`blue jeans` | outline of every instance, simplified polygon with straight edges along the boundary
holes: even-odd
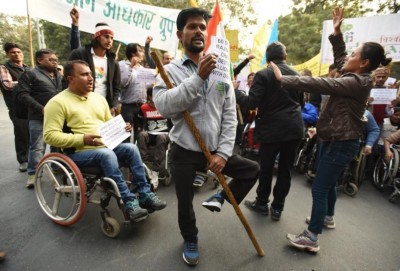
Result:
[[[151,192],[150,187],[146,179],[144,167],[137,147],[133,144],[129,143],[122,143],[113,150],[104,147],[91,150],[85,150],[67,155],[79,166],[86,167],[95,166],[100,167],[103,171],[104,176],[113,179],[116,183],[124,203],[136,199],[135,195],[131,193],[123,177],[121,170],[120,171],[118,161],[120,161],[128,164],[134,177],[133,180],[138,190],[139,197],[146,197],[147,194]]]
[[[319,235],[322,231],[324,220],[326,215],[330,216],[334,215],[336,199],[336,183],[340,175],[345,168],[347,164],[349,164],[358,152],[360,146],[360,142],[357,138],[356,140],[340,141],[326,142],[322,142],[320,146],[321,148],[320,156],[315,178],[313,182],[312,189],[313,203],[310,223],[308,227],[308,230]]]
[[[43,121],[41,120],[29,120],[29,145],[28,164],[27,171],[28,175],[32,175],[36,173],[36,168],[41,159],[44,155],[46,146],[43,139]]]

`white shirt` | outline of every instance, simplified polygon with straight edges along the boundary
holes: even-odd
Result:
[[[106,84],[107,78],[107,59],[106,55],[102,57],[95,55],[93,48],[91,48],[91,51],[94,65],[95,69],[95,75],[93,75],[95,78],[95,87],[94,92],[95,92],[105,97],[106,97],[107,93],[107,88]]]

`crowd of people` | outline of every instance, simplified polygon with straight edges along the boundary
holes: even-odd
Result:
[[[268,67],[247,76],[248,88],[241,92],[235,79],[230,83],[209,80],[210,74],[216,67],[218,55],[204,52],[210,12],[199,8],[182,9],[177,18],[177,36],[183,48],[183,57],[175,60],[170,52],[164,52],[162,62],[174,88],[169,89],[161,76],[157,76],[154,84],[147,84],[138,79],[138,74],[143,67],[156,68],[149,54],[152,37],[146,39],[144,47],[137,43],[129,43],[126,47],[125,59],[118,61],[112,49],[114,34],[111,26],[106,23],[96,24],[91,44],[80,46],[79,11],[74,7],[70,13],[72,21],[69,40],[71,53],[64,67],[59,65],[56,52],[49,49],[39,49],[35,55],[35,69],[24,64],[20,45],[11,42],[3,44],[8,61],[0,66],[1,90],[14,127],[15,149],[20,171],[28,174],[26,188],[34,188],[36,168],[46,150],[47,143],[54,152],[61,152],[68,156],[79,166],[96,166],[116,182],[130,220],[136,222],[146,219],[150,212],[164,209],[167,204],[153,191],[145,176],[145,165],[149,164],[162,181],[169,173],[176,190],[179,228],[183,239],[183,261],[192,266],[199,263],[198,230],[193,205],[195,188],[202,185],[206,170],[232,177],[229,186],[236,201],[240,204],[258,181],[255,200],[244,200],[244,205],[252,211],[279,221],[283,213],[291,184],[291,170],[300,144],[305,135],[305,128],[316,126],[319,143],[319,152],[312,192],[312,214],[305,220],[310,226],[298,235],[287,234],[288,243],[296,247],[315,252],[320,250],[318,236],[324,228],[335,228],[336,183],[340,175],[359,150],[361,140],[364,136],[364,113],[381,127],[385,118],[394,114],[400,100],[395,100],[386,105],[374,104],[369,92],[373,88],[399,87],[384,85],[390,74],[390,59],[386,58],[384,48],[376,42],[364,42],[348,57],[346,53],[343,35],[340,29],[343,19],[343,8],[333,10],[333,34],[328,38],[333,47],[334,60],[328,77],[313,77],[309,71],[297,72],[286,63],[287,55],[286,48],[280,41],[269,44],[266,49]],[[244,126],[237,122],[255,113],[255,140],[259,143],[258,162],[242,157],[234,152],[235,143],[239,143]],[[126,123],[125,129],[134,134],[112,150],[104,145],[98,133],[98,127],[120,113]],[[183,115],[184,111],[188,112],[211,153],[210,160],[203,154]],[[226,191],[220,191],[203,202],[202,206],[211,211],[220,212],[225,201],[229,201]],[[137,193],[130,192],[119,166],[120,161],[126,162],[132,174]],[[387,144],[397,142],[400,138],[397,133],[385,141],[386,158],[392,158]],[[235,78],[255,56],[251,54],[234,71]],[[374,153],[376,139],[364,146],[366,154]],[[169,172],[165,164],[167,147],[169,150]],[[276,184],[272,187],[276,161],[277,165]],[[366,114],[367,110],[371,111],[373,118]],[[0,252],[0,260],[6,256]]]

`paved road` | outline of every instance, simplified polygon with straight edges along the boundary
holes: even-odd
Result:
[[[258,256],[238,218],[229,204],[225,204],[221,213],[212,213],[201,207],[201,202],[215,191],[210,181],[197,194],[194,201],[200,231],[199,242],[201,257],[196,270],[212,271],[217,270],[360,270],[400,270],[400,203],[391,204],[385,199],[389,192],[381,193],[371,183],[366,183],[355,198],[339,193],[336,218],[338,228],[324,232],[320,239],[321,251],[317,254],[306,253],[289,247],[285,238],[287,232],[298,233],[305,228],[304,218],[310,213],[311,203],[310,187],[305,181],[303,176],[294,173],[291,189],[281,221],[275,222],[269,218],[252,213],[244,207],[241,207],[266,255],[262,259]],[[0,265],[0,270],[20,271],[25,270],[56,270],[60,271],[81,270],[141,270],[161,271],[194,270],[184,264],[181,257],[182,242],[177,225],[177,203],[173,186],[160,188],[157,193],[169,203],[166,209],[153,214],[144,222],[122,228],[120,236],[115,239],[109,239],[102,234],[97,206],[89,205],[83,218],[76,224],[70,227],[62,227],[51,222],[44,214],[38,204],[33,190],[25,190],[26,174],[19,173],[14,153],[12,127],[5,108],[3,98],[0,96],[0,148],[2,152],[0,159],[0,249],[7,253],[7,260]],[[111,207],[112,215],[121,221],[121,215],[114,202]],[[247,197],[251,199],[256,195],[254,188]]]

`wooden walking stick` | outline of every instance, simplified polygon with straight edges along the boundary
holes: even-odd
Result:
[[[240,106],[237,104],[236,105],[237,112],[239,119],[239,123],[240,125],[244,125],[243,116],[241,112]]]
[[[222,173],[215,173],[221,185],[226,193],[229,200],[239,218],[246,230],[260,258],[266,254],[257,241],[254,234],[237,203]],[[198,143],[208,162],[210,163],[212,158],[211,154],[201,136],[199,131],[195,125],[188,111],[184,111],[183,114],[185,120]],[[155,52],[152,52],[151,55],[157,67],[159,72],[168,89],[174,88],[168,77],[164,69],[163,65]]]

